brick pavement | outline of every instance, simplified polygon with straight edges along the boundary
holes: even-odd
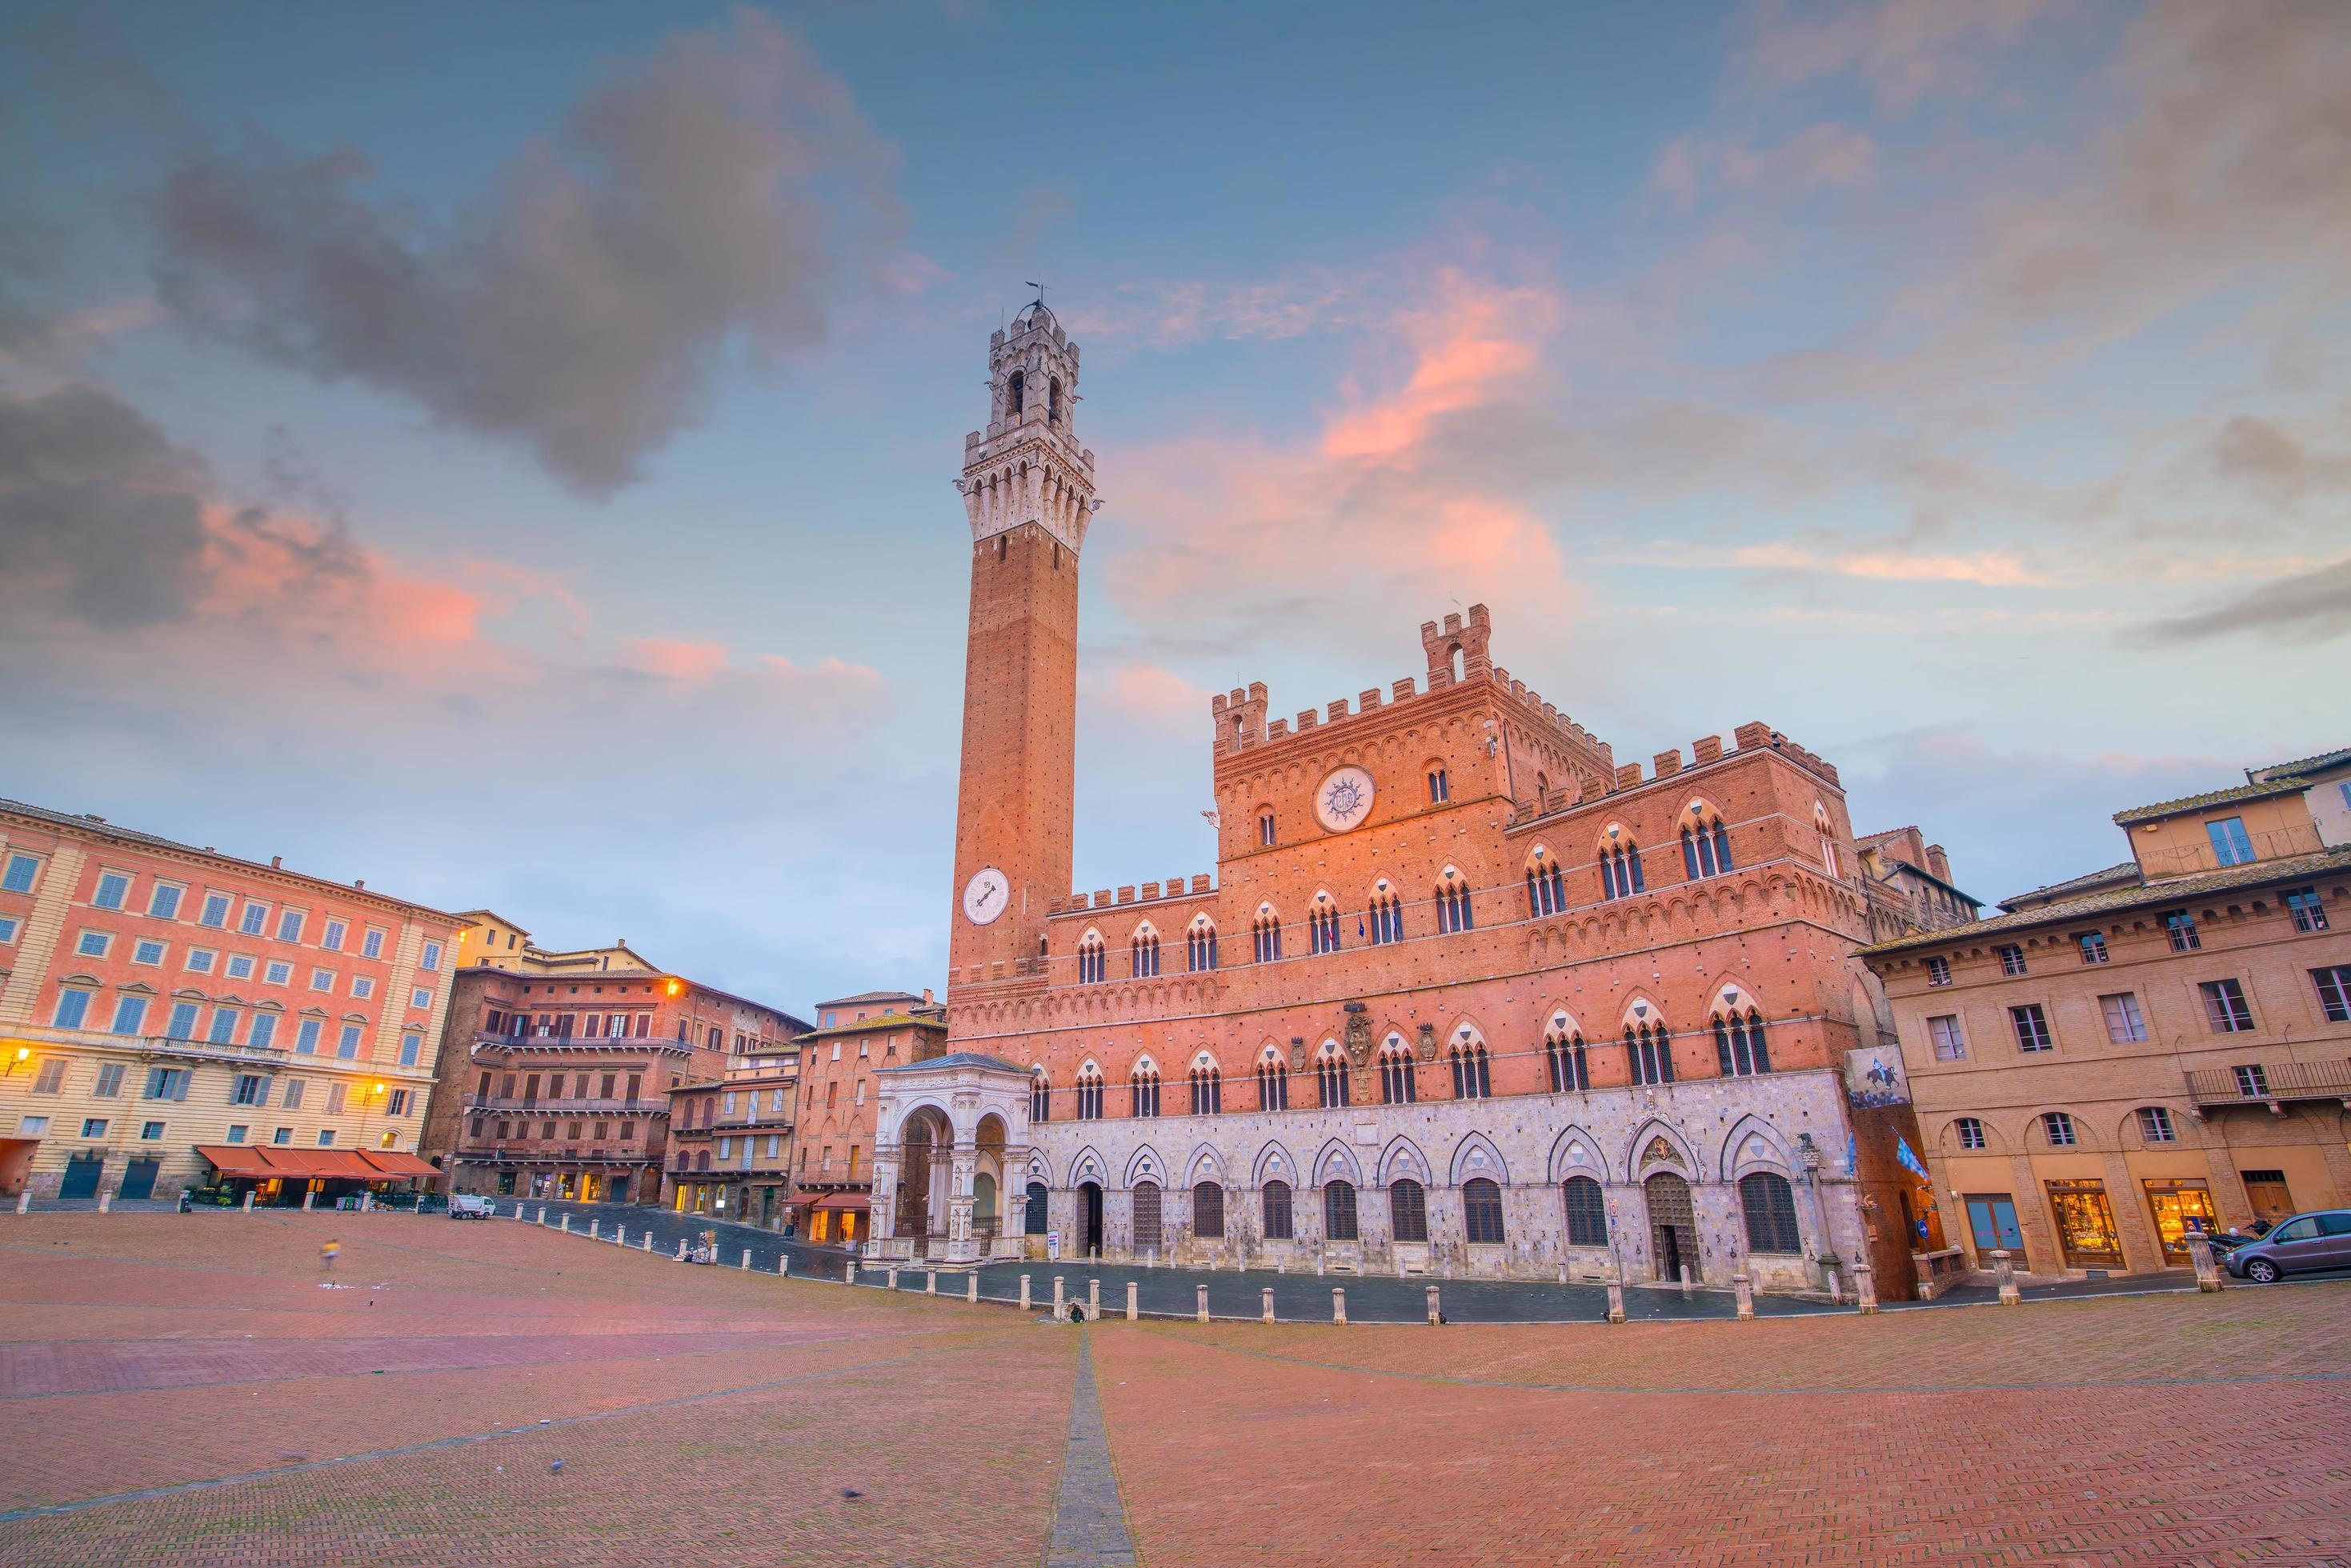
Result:
[[[1026,1324],[1005,1309],[679,1264],[528,1227],[411,1216],[31,1215],[0,1222],[1,1563],[1038,1564],[1071,1494],[1105,1545],[1123,1523],[1144,1568],[1255,1563],[1837,1562],[2351,1562],[2351,1283],[1948,1311],[1724,1322],[1426,1327],[1109,1322],[1083,1331]],[[1112,1472],[1064,1486],[1082,1342],[1089,1345]],[[332,1290],[321,1289],[316,1247],[330,1232],[346,1243]]]

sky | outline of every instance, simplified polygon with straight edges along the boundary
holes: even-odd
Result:
[[[943,982],[969,539],[952,480],[984,411],[987,338],[1039,281],[1084,353],[1077,421],[1103,493],[1082,576],[1076,887],[1211,870],[1208,693],[1262,679],[1282,715],[1420,671],[1419,623],[1485,602],[1498,660],[1632,761],[1759,718],[1839,765],[1858,828],[1918,824],[1988,901],[2125,857],[2113,813],[2351,742],[2351,16],[2338,2],[2123,5],[2059,0],[1656,6],[899,4],[0,5],[0,793],[457,909],[490,906],[558,948],[625,939],[660,963],[774,1003]]]

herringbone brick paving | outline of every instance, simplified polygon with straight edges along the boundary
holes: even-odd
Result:
[[[1145,1568],[1258,1563],[2347,1563],[2351,1548],[2351,1282],[2227,1293],[1758,1322],[1412,1327],[1106,1323],[1086,1331],[1029,1325],[1006,1310],[677,1264],[524,1226],[474,1226],[410,1216],[51,1215],[0,1223],[0,1564],[1026,1564],[1044,1560],[1082,1333],[1088,1336],[1125,1521]],[[331,1232],[346,1244],[331,1289],[321,1289],[317,1245]]]

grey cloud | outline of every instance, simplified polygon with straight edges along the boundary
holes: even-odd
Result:
[[[561,482],[596,494],[632,482],[644,457],[701,416],[721,357],[739,343],[764,360],[820,341],[835,297],[879,274],[904,226],[891,187],[893,157],[861,117],[846,88],[777,24],[746,12],[726,28],[673,38],[634,73],[594,89],[575,107],[552,141],[528,149],[491,192],[444,225],[427,225],[363,194],[367,161],[348,151],[306,160],[262,144],[188,157],[154,201],[162,296],[185,320],[325,379],[350,378],[411,399],[447,424],[525,446]]]
[[[2210,451],[2214,467],[2221,475],[2245,484],[2272,500],[2290,503],[2315,488],[2338,488],[2351,482],[2351,460],[2314,452],[2302,440],[2269,420],[2241,414],[2230,420],[2216,435]]]
[[[132,407],[99,389],[76,385],[37,397],[0,399],[0,599],[14,615],[59,607],[94,626],[120,629],[179,618],[200,579],[205,539],[202,507],[210,478],[202,462],[172,446],[162,431]]]
[[[2271,582],[2244,594],[2194,613],[2144,624],[2126,634],[2127,640],[2144,645],[2181,643],[2249,632],[2282,641],[2303,643],[2326,640],[2351,633],[2351,557],[2309,572]]]

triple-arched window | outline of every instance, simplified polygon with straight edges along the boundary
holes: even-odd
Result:
[[[1350,1102],[1349,1081],[1346,1063],[1343,1054],[1327,1046],[1315,1064],[1320,1106],[1325,1108],[1346,1106]]]
[[[1608,899],[1622,898],[1646,890],[1646,879],[1637,844],[1627,837],[1622,843],[1603,848],[1598,857],[1603,898]]]
[[[1580,1033],[1555,1029],[1545,1034],[1544,1050],[1552,1092],[1588,1091],[1591,1085],[1586,1045]]]
[[[1408,1104],[1416,1101],[1416,1087],[1411,1052],[1399,1037],[1391,1036],[1382,1050],[1379,1062],[1382,1102],[1385,1104]]]
[[[1277,961],[1282,957],[1281,929],[1278,916],[1268,909],[1260,910],[1253,924],[1253,961],[1260,963]]]
[[[1389,1189],[1391,1214],[1392,1240],[1401,1242],[1426,1242],[1427,1239],[1426,1192],[1421,1183],[1410,1178],[1401,1178],[1391,1183]]]
[[[1160,941],[1155,931],[1146,927],[1137,931],[1131,940],[1132,974],[1137,979],[1157,977],[1160,972]]]
[[[1191,1114],[1197,1116],[1219,1114],[1221,1109],[1221,1077],[1218,1070],[1214,1064],[1198,1064],[1192,1069],[1189,1077]]]
[[[1041,1068],[1032,1074],[1029,1090],[1029,1117],[1032,1123],[1043,1123],[1050,1119],[1050,1099],[1051,1093],[1050,1080]]]
[[[1530,916],[1546,916],[1562,912],[1566,906],[1563,874],[1557,861],[1543,849],[1538,847],[1525,872]]]
[[[1384,882],[1374,892],[1369,909],[1368,937],[1373,945],[1397,942],[1404,940],[1404,916],[1402,900]]]
[[[1794,1254],[1802,1250],[1792,1186],[1786,1178],[1774,1172],[1756,1172],[1740,1179],[1739,1184],[1745,1220],[1749,1250],[1753,1252]]]
[[[1078,950],[1079,983],[1099,983],[1106,979],[1106,946],[1098,933],[1089,929],[1081,940]]]
[[[1715,1015],[1713,1026],[1720,1075],[1725,1077],[1760,1075],[1771,1072],[1762,1017],[1751,1006],[1742,1018],[1735,1010]]]
[[[1192,1230],[1196,1237],[1211,1240],[1221,1239],[1224,1235],[1224,1194],[1222,1187],[1215,1181],[1205,1180],[1196,1184],[1193,1189]]]
[[[1627,1026],[1625,1038],[1631,1071],[1631,1081],[1635,1085],[1651,1085],[1674,1082],[1674,1075],[1669,1033],[1661,1021],[1654,1023],[1645,1022]]]
[[[1266,1182],[1261,1191],[1262,1229],[1267,1241],[1288,1241],[1293,1238],[1292,1208],[1292,1190],[1288,1183],[1279,1180]]]
[[[1187,968],[1196,973],[1217,969],[1217,930],[1213,922],[1204,916],[1196,919],[1188,929],[1186,937]]]
[[[1454,868],[1447,867],[1437,888],[1436,898],[1439,933],[1451,933],[1470,930],[1474,926],[1474,911],[1469,886]]]
[[[1146,1063],[1136,1067],[1131,1076],[1132,1115],[1136,1117],[1156,1117],[1160,1109],[1160,1077],[1155,1068]]]
[[[1316,954],[1336,952],[1341,947],[1342,921],[1338,909],[1326,894],[1318,898],[1309,913],[1311,951]]]
[[[1728,831],[1719,817],[1708,813],[1684,826],[1679,833],[1687,877],[1694,880],[1726,873],[1734,869]],[[1702,808],[1693,805],[1693,814],[1700,812]]]
[[[1259,1109],[1270,1111],[1288,1109],[1287,1075],[1278,1058],[1270,1054],[1259,1061],[1256,1075],[1259,1096]]]
[[[1488,1178],[1473,1178],[1463,1185],[1464,1217],[1466,1240],[1474,1244],[1501,1244],[1505,1241],[1503,1210],[1499,1186]]]
[[[1328,1241],[1358,1241],[1356,1189],[1353,1184],[1343,1179],[1332,1179],[1324,1186],[1325,1236]]]
[[[1081,1074],[1077,1081],[1077,1116],[1079,1119],[1102,1119],[1103,1113],[1104,1081],[1098,1069],[1089,1064]]]
[[[1449,1054],[1455,1099],[1482,1099],[1491,1096],[1489,1054],[1482,1042],[1473,1041],[1456,1044]]]

